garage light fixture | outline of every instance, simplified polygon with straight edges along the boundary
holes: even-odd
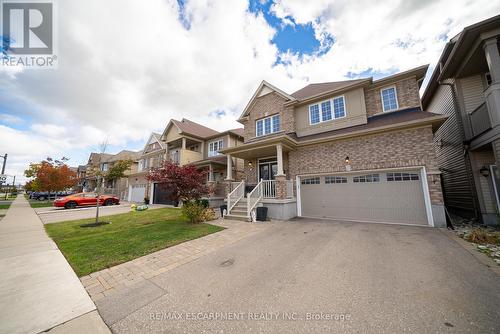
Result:
[[[481,175],[485,177],[489,177],[490,173],[489,169],[485,166],[483,166],[479,171]]]
[[[348,156],[346,156],[345,161],[346,164],[349,164],[350,162],[350,160]]]

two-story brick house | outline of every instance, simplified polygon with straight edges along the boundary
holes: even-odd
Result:
[[[500,28],[500,15],[467,27],[447,43],[422,98],[422,104],[426,110],[450,116],[435,135],[435,143],[437,151],[438,166],[442,173],[444,197],[447,208],[455,213],[469,218],[473,217],[487,224],[498,224],[500,208],[500,176],[497,169],[500,163],[500,55],[499,50]]]
[[[192,164],[207,171],[207,182],[211,184],[215,191],[209,198],[210,206],[217,206],[224,202],[226,170],[227,159],[218,152],[224,148],[235,147],[243,143],[242,129],[234,129],[223,132],[219,132],[187,119],[177,120],[171,119],[162,134],[153,133],[144,148],[138,160],[138,172],[130,176],[129,188],[130,187],[129,200],[135,202],[142,202],[147,196],[151,203],[172,204],[169,189],[161,184],[149,182],[145,177],[151,168],[159,167],[163,161],[168,160],[181,165]],[[243,175],[243,162],[237,158],[232,160],[232,174],[237,175]]]
[[[291,94],[285,92],[263,80],[237,121],[244,125],[244,145],[221,150],[227,157],[227,181],[231,186],[227,197],[229,217],[251,219],[256,206],[267,206],[270,218],[285,219],[297,216],[340,219],[345,220],[441,226],[445,224],[444,210],[440,179],[432,135],[447,117],[421,110],[419,90],[428,66],[422,66],[377,80],[370,78],[327,83],[311,84]],[[239,183],[231,173],[231,162],[234,157],[244,159],[245,178]]]

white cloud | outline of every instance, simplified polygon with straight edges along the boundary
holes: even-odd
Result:
[[[242,0],[220,1],[198,0],[187,1],[183,14],[189,21],[189,30],[179,21],[179,6],[175,0],[151,0],[147,2],[128,0],[88,1],[58,1],[59,37],[59,69],[43,71],[0,71],[0,112],[3,122],[11,126],[0,126],[0,155],[4,150],[12,156],[12,172],[21,173],[27,163],[48,156],[70,155],[72,163],[84,162],[86,152],[106,138],[115,146],[125,146],[129,141],[146,140],[151,130],[161,131],[169,119],[186,117],[220,130],[240,126],[235,120],[263,78],[290,92],[311,81],[329,81],[341,79],[349,72],[402,70],[428,63],[435,63],[445,42],[439,37],[446,33],[450,38],[465,26],[500,12],[500,3],[488,0],[466,1],[390,1],[376,3],[372,1],[318,1],[280,0],[272,7],[277,16],[298,24],[312,23],[318,39],[327,33],[335,37],[335,43],[328,53],[318,56],[280,55],[289,63],[275,65],[279,50],[271,42],[276,31],[268,25],[263,16],[248,12],[248,3]],[[30,128],[15,131],[16,118],[30,119]],[[1,111],[14,103],[21,105],[15,115]],[[216,115],[221,111],[226,112],[225,118]]]

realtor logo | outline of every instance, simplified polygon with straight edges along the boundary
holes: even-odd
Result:
[[[2,36],[2,65],[7,66],[38,67],[54,68],[57,57],[54,53],[55,48],[54,29],[54,3],[51,1],[34,1],[5,0],[1,2]]]

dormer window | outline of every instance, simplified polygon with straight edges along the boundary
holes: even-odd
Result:
[[[340,96],[329,100],[323,101],[319,103],[315,104],[309,106],[310,125],[316,124],[334,119],[342,118],[346,116],[344,96]]]
[[[256,136],[261,136],[266,135],[280,131],[280,117],[279,115],[275,115],[266,118],[260,119],[256,121]]]
[[[382,89],[381,90],[381,94],[383,110],[385,112],[396,110],[399,108],[398,105],[396,88],[397,87],[394,86]]]

